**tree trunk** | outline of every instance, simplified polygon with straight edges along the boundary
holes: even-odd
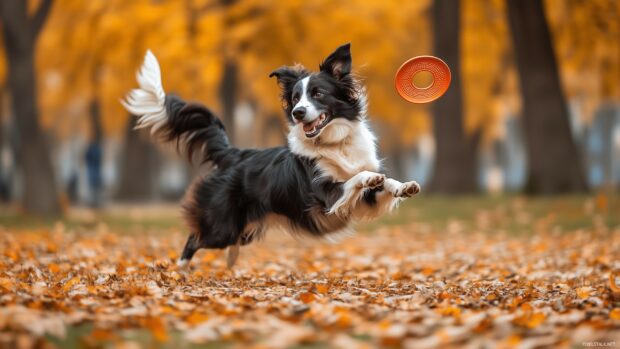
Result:
[[[402,144],[398,143],[393,145],[387,150],[388,156],[385,160],[384,164],[386,169],[386,174],[391,178],[393,178],[399,181],[407,181],[406,170],[405,165],[402,160],[406,152],[406,150]]]
[[[128,121],[125,140],[124,155],[122,162],[120,183],[117,198],[123,201],[134,202],[142,202],[155,199],[157,195],[156,189],[156,185],[159,163],[158,151],[150,141],[148,131],[144,130],[134,130],[137,118],[132,115]]]
[[[280,120],[281,116],[277,114],[272,114],[264,119],[262,127],[260,134],[261,135],[258,146],[264,148],[281,146],[282,144],[286,143],[286,132],[282,125]]]
[[[451,86],[443,97],[433,104],[433,121],[436,146],[435,163],[432,179],[429,190],[437,192],[451,194],[471,193],[477,191],[477,135],[465,135],[463,116],[460,68],[460,0],[435,0],[433,10],[434,44],[435,54],[446,62],[450,67],[452,74]]]
[[[40,215],[53,216],[61,214],[61,210],[54,173],[49,152],[49,148],[38,121],[37,95],[34,61],[34,55],[36,39],[43,25],[51,7],[51,0],[44,0],[30,19],[27,13],[27,1],[0,1],[0,15],[9,72],[8,77],[8,86],[11,93],[11,103],[14,113],[19,137],[20,147],[19,163],[24,184],[23,197],[23,207],[26,212]]]
[[[235,144],[235,132],[234,111],[237,101],[237,93],[238,75],[239,67],[234,57],[231,53],[232,48],[225,36],[222,46],[222,51],[224,54],[224,62],[223,73],[219,87],[219,96],[222,108],[222,113],[221,118],[225,128],[229,140],[231,144]],[[229,9],[239,1],[237,0],[220,0],[219,4],[225,12],[223,25],[225,35],[234,27],[235,21],[230,12]]]
[[[552,46],[550,35],[543,8],[543,2],[539,0],[508,0],[508,16],[516,55],[520,81],[520,87],[523,100],[523,119],[528,159],[528,175],[525,191],[532,194],[552,194],[586,190],[586,188],[580,156],[571,133],[566,102],[561,89],[557,65]]]
[[[222,107],[222,121],[226,130],[227,135],[231,144],[235,144],[234,111],[237,100],[237,90],[238,68],[237,63],[232,59],[228,59],[224,65],[224,70],[221,82],[219,88],[219,95]]]
[[[5,150],[4,131],[4,89],[0,87],[0,203],[8,202],[9,198],[8,189],[8,169],[3,168],[4,164],[3,158]]]

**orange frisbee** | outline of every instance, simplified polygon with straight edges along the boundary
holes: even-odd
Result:
[[[447,64],[442,60],[433,56],[419,56],[410,59],[403,64],[398,70],[395,77],[395,86],[397,91],[402,98],[413,103],[427,103],[435,100],[442,96],[447,90],[451,81],[451,73]],[[420,72],[427,72],[432,74],[433,79],[429,86],[425,87],[419,87],[414,84],[414,76]]]

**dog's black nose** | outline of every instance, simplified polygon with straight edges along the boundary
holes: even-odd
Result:
[[[298,107],[294,109],[292,113],[295,119],[296,119],[300,120],[304,118],[306,114],[306,108],[304,107]]]

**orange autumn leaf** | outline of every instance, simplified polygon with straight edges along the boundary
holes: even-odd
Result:
[[[107,341],[112,340],[117,338],[117,335],[112,331],[108,329],[95,328],[90,334],[89,337],[98,341]]]
[[[620,320],[620,308],[615,308],[611,310],[609,315],[610,319],[616,320]]]
[[[206,263],[211,262],[217,259],[217,254],[213,252],[208,252],[206,253],[205,253],[202,259],[202,261]]]
[[[58,248],[56,244],[52,243],[48,243],[47,246],[47,251],[50,253],[56,253],[58,250]]]
[[[186,323],[193,326],[199,324],[208,320],[209,316],[205,314],[196,312],[189,315],[185,320]]]
[[[342,328],[347,328],[351,326],[353,321],[353,320],[349,312],[344,310],[340,310],[342,311],[338,311],[338,318],[335,324],[337,327]]]
[[[314,293],[308,292],[304,292],[299,295],[299,298],[302,302],[307,304],[312,302],[315,301],[316,297]]]
[[[430,267],[426,267],[421,270],[422,275],[429,276],[433,274],[435,270],[432,268]]]
[[[528,322],[527,321],[527,325],[529,328],[533,328],[537,327],[544,322],[546,318],[545,314],[541,313],[536,313],[532,314]]]
[[[457,307],[447,307],[443,308],[441,308],[437,311],[442,315],[447,316],[457,317],[460,316],[461,312],[461,309]]]
[[[517,325],[532,329],[537,327],[544,322],[546,318],[545,314],[538,312],[532,313],[527,313],[514,319],[513,322]]]
[[[386,330],[392,326],[392,322],[386,319],[385,319],[380,322],[379,321],[378,327],[382,330]]]
[[[329,287],[327,285],[323,284],[314,284],[316,291],[322,294],[324,294],[328,293],[329,289]]]
[[[584,299],[588,298],[591,294],[593,290],[591,287],[581,287],[576,289],[576,293],[580,299]]]
[[[14,286],[14,282],[11,280],[7,278],[0,278],[0,288],[4,289],[6,291],[12,291]]]
[[[446,292],[441,292],[438,296],[439,299],[444,300],[452,298],[452,295],[450,293]]]
[[[512,334],[514,335],[510,335],[506,340],[506,342],[510,347],[514,347],[520,344],[522,340],[522,337],[516,334]]]
[[[9,250],[4,252],[5,256],[6,256],[13,261],[18,261],[19,257],[16,251],[12,250]]]
[[[80,283],[80,278],[78,277],[73,277],[64,283],[62,287],[63,291],[66,292],[70,291],[73,286]]]
[[[608,208],[608,204],[609,206],[607,195],[604,194],[606,193],[599,193],[596,197],[596,201],[595,199],[597,209],[601,211],[606,212]]]
[[[392,279],[397,281],[400,280],[404,279],[406,275],[400,272],[397,272],[391,275]]]
[[[520,309],[525,312],[532,312],[533,310],[533,308],[531,304],[527,303],[523,303],[522,305],[521,303]]]
[[[59,265],[54,263],[50,263],[48,266],[49,271],[54,274],[58,273],[61,269]]]
[[[169,338],[168,333],[166,327],[164,323],[161,318],[155,317],[149,317],[144,320],[144,325],[151,333],[155,339],[159,342],[166,342]]]

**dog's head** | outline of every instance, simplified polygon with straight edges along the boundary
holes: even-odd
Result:
[[[351,74],[352,61],[349,43],[339,47],[320,64],[318,72],[310,72],[300,65],[294,66],[284,66],[272,72],[269,77],[275,76],[282,90],[282,99],[287,118],[292,127],[291,132],[306,140],[321,138],[321,143],[336,143],[342,141],[350,132],[352,124],[361,120],[364,116],[366,103],[363,89]]]

